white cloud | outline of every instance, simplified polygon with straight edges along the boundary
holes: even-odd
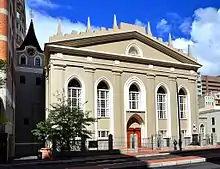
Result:
[[[60,6],[57,4],[51,2],[53,1],[47,0],[28,0],[29,7],[30,6],[36,8],[44,7],[49,8],[57,8]]]
[[[204,74],[208,74],[219,75],[220,73],[220,19],[220,9],[210,8],[211,7],[207,8],[201,8],[195,11],[194,15],[194,19],[192,23],[191,24],[191,29],[190,33],[191,37],[190,40],[185,39],[183,38],[179,38],[175,39],[173,43],[174,43],[175,47],[180,48],[186,48],[188,43],[192,43],[193,41],[192,52],[193,54],[203,66],[200,71]]]
[[[141,21],[137,19],[135,21],[135,25],[146,27],[147,25]]]
[[[44,43],[50,42],[49,41],[49,37],[57,33],[58,18],[52,17],[45,13],[37,12],[36,10],[32,10],[34,17],[33,21],[34,23],[35,32],[40,45],[43,50],[44,48]],[[86,26],[84,23],[78,22],[73,22],[70,20],[66,18],[62,18],[62,29],[63,33],[70,33],[74,30],[80,32],[84,31],[86,30]],[[30,17],[31,16],[27,15],[27,28],[29,27],[30,21]],[[30,9],[27,5],[26,12],[27,13],[28,13]],[[99,27],[92,26],[92,29],[96,29]]]
[[[171,28],[171,25],[167,23],[169,22],[165,19],[161,19],[160,22],[157,23],[156,27],[160,34],[166,33],[170,32]]]
[[[183,33],[188,34],[190,33],[191,27],[191,22],[192,24],[191,18],[185,18],[181,24],[180,24],[179,28]]]

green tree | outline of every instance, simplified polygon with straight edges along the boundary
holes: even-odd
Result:
[[[2,88],[6,82],[6,78],[5,74],[7,69],[7,62],[4,60],[0,59],[0,74],[1,72],[0,81],[0,88]]]
[[[78,145],[78,141],[74,138],[78,137],[83,138],[81,137],[88,138],[91,136],[91,132],[88,130],[88,126],[95,122],[95,118],[89,117],[89,112],[85,112],[79,108],[77,107],[71,107],[71,105],[69,101],[65,100],[65,97],[61,96],[63,97],[57,97],[58,101],[57,103],[51,105],[51,109],[49,111],[48,117],[45,121],[39,122],[36,126],[36,130],[35,128],[32,132],[34,136],[35,135],[39,141],[43,141],[46,140],[51,141],[56,140],[58,146],[65,149],[70,150],[70,147]]]

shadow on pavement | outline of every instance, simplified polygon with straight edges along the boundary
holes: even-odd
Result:
[[[101,169],[107,168],[110,169],[144,169],[149,168],[147,163],[146,160],[142,160],[137,158],[136,157],[123,154],[121,154],[119,150],[114,150],[114,151],[92,152],[86,152],[82,153],[76,152],[71,152],[62,156],[61,155],[55,156],[57,157],[52,160],[29,160],[31,161],[26,160],[12,161],[11,163],[3,165],[0,164],[0,169],[6,168],[17,169],[27,168],[58,169],[66,169],[64,168],[73,169],[96,169],[94,168]]]

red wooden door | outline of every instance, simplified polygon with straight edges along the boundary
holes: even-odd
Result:
[[[139,149],[141,146],[141,128],[129,128],[127,131],[127,147],[130,148],[131,136],[132,134],[134,136],[135,133],[137,135],[138,145]]]

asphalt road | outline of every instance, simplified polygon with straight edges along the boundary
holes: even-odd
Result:
[[[190,164],[175,166],[160,167],[154,168],[157,169],[220,169],[220,161],[216,163],[211,163],[207,162],[203,163]]]

